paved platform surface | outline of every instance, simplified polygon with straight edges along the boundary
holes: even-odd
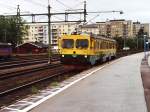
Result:
[[[109,65],[95,73],[83,80],[75,84],[69,88],[65,90],[59,94],[41,104],[35,108],[30,111],[31,112],[147,112],[147,110],[144,95],[142,82],[141,78],[140,69],[141,60],[143,56],[142,54],[137,54],[135,55],[129,56],[119,59],[118,61],[111,65]]]

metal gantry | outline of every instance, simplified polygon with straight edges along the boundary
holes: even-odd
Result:
[[[13,16],[17,18],[17,26],[18,32],[17,36],[19,35],[20,19],[22,17],[30,17],[32,18],[32,22],[26,22],[26,24],[30,24],[34,23],[32,24],[39,23],[47,23],[48,25],[48,36],[49,40],[48,55],[48,63],[51,63],[51,58],[52,54],[51,47],[51,25],[52,23],[56,23],[69,22],[69,23],[72,22],[86,22],[86,14],[87,16],[86,7],[86,1],[84,1],[84,8],[79,10],[70,11],[62,12],[55,13],[51,13],[51,7],[49,1],[48,4],[48,13],[44,13],[28,14],[21,14],[20,12],[20,8],[18,4],[17,9],[17,15],[0,15],[0,16],[11,17]],[[68,16],[72,16],[70,15],[83,15],[84,18],[79,20],[68,20]],[[46,16],[48,17],[48,21],[35,21],[35,17],[37,16]],[[60,15],[64,16],[64,20],[52,21],[51,18],[53,16],[58,16],[56,15]]]
[[[32,21],[30,22],[26,22],[26,24],[44,23],[47,23],[48,25],[48,36],[49,40],[48,55],[48,59],[49,57],[48,63],[51,63],[51,58],[52,54],[51,49],[51,24],[54,23],[58,23],[67,22],[71,23],[72,22],[77,22],[79,23],[84,22],[85,24],[87,17],[87,13],[111,13],[120,12],[118,13],[123,14],[123,11],[103,11],[87,12],[87,6],[86,1],[84,1],[84,5],[83,9],[67,10],[64,12],[53,13],[51,12],[51,8],[49,0],[48,1],[48,11],[47,13],[43,13],[29,14],[21,14],[20,8],[18,4],[17,9],[17,15],[7,15],[9,14],[4,15],[0,15],[1,16],[9,17],[13,16],[17,17],[17,24],[18,30],[20,26],[19,27],[20,23],[20,18],[23,17],[31,17],[32,19]],[[80,18],[79,20],[68,20],[69,16],[73,15],[71,16],[76,15],[81,15],[79,16],[83,15],[83,19]],[[48,21],[36,21],[36,19],[34,19],[38,16],[46,16],[48,17]],[[64,16],[64,20],[52,21],[51,18],[53,16],[58,16],[60,15]],[[19,30],[18,31],[18,36],[19,34]]]

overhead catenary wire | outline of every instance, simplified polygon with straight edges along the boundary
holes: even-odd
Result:
[[[98,14],[92,18],[87,22],[84,24],[88,24],[89,22],[94,23],[92,21],[101,15]]]
[[[33,0],[23,0],[26,2],[32,3],[33,5],[37,5],[42,7],[45,8],[48,6],[41,3],[37,2],[36,2]]]
[[[72,9],[72,8],[59,0],[56,0],[58,3],[62,5],[66,8]]]
[[[61,18],[56,16],[52,16],[55,18],[59,20],[65,20]]]
[[[84,1],[80,2],[75,5],[74,5],[72,9],[77,8],[82,5],[83,5],[84,2],[82,2]]]
[[[74,9],[71,7],[67,5],[59,0],[55,0],[65,8],[73,10],[77,10],[75,9]],[[71,15],[71,17],[81,20],[80,17],[78,17]],[[80,4],[82,3],[84,2],[80,2]],[[78,4],[79,4],[79,3],[78,2]],[[77,4],[76,3],[76,5],[77,5]],[[67,13],[67,10],[66,11]]]

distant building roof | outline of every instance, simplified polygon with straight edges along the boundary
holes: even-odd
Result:
[[[110,22],[117,21],[125,21],[125,19],[119,19],[115,20],[110,20]]]
[[[82,25],[79,27],[84,28],[98,28],[97,24],[90,24],[86,25]]]
[[[133,22],[133,24],[140,24],[140,22],[136,21],[138,22]]]
[[[28,43],[24,43],[17,46],[17,47],[21,46],[25,44],[30,44],[39,48],[47,48],[48,46],[49,45],[39,42],[26,42]]]
[[[105,22],[95,22],[98,23],[107,23]]]

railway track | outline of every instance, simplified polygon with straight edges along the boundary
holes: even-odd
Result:
[[[61,64],[54,64],[52,65],[47,65],[35,68],[32,68],[24,70],[10,72],[0,73],[0,98],[3,98],[5,100],[3,97],[9,97],[7,99],[11,98],[11,94],[14,98],[15,97],[19,96],[19,100],[20,98],[20,96],[18,94],[22,94],[21,92],[28,88],[32,88],[33,85],[39,84],[39,83],[43,85],[44,81],[45,83],[48,79],[52,80],[53,77],[59,76],[63,76],[64,74],[68,74],[72,71],[73,71],[72,69],[68,69],[64,68]],[[5,104],[9,104],[6,102],[7,103],[2,103],[3,101],[0,104],[0,106],[3,106]],[[125,51],[124,56],[132,53],[126,53]],[[119,54],[119,56],[118,58],[123,56]],[[32,94],[30,93],[26,93],[26,95],[28,94]],[[11,102],[11,103],[15,100],[9,102]],[[18,99],[13,98],[16,100]],[[16,93],[17,91],[17,94]]]
[[[45,59],[39,59],[27,60],[23,60],[10,62],[0,63],[0,70],[4,69],[8,69],[18,67],[26,66],[38,64],[47,63],[48,62],[48,58],[43,58]],[[60,60],[57,58],[52,58],[52,62]]]
[[[31,73],[43,70],[48,69],[50,69],[54,67],[60,66],[60,64],[56,64],[52,65],[46,64],[47,65],[37,67],[33,67],[29,68],[26,69],[26,68],[22,70],[16,71],[15,70],[13,71],[0,73],[0,80],[3,80],[8,79],[14,77],[16,77],[30,73]]]
[[[11,80],[15,78],[16,79],[21,80],[17,78],[24,76],[30,77],[29,76],[32,74],[37,74],[37,72],[41,72],[39,73],[46,72],[44,71],[51,69],[49,70],[56,69],[54,70],[58,72],[58,71],[61,73],[65,71],[65,69],[62,70],[62,68],[57,68],[61,66],[61,64],[48,65],[47,63],[47,65],[35,68],[25,69],[18,71],[5,72],[1,73],[0,74],[0,95],[4,95],[2,94],[12,91],[10,90],[14,90],[16,89],[12,89],[12,88],[8,90],[4,90],[4,92],[2,88],[3,88],[2,84],[3,85],[1,82],[10,82],[7,80]],[[31,65],[36,63],[37,64],[41,63],[45,63],[48,61],[46,60],[42,61],[33,62],[23,63],[22,66],[25,65],[23,66],[27,65]],[[2,67],[0,65],[0,69],[4,69],[5,67],[8,68],[10,66],[10,67],[13,65],[7,65]],[[16,67],[20,65],[15,64],[12,66],[16,66]],[[36,82],[38,81],[34,81],[32,82]],[[23,86],[19,86],[19,88],[21,87]],[[63,71],[59,71],[60,70],[61,70]],[[10,84],[5,84],[8,85]],[[29,84],[24,84],[27,85]],[[14,81],[16,81],[15,79]],[[16,88],[18,88],[17,86]],[[45,77],[44,78],[45,80]]]
[[[61,64],[55,64],[53,65],[49,65],[33,69],[26,71],[22,71],[11,73],[0,75],[0,94],[1,96],[11,92],[19,89],[36,83],[47,79],[55,76],[60,75],[62,74],[71,71],[68,69],[69,70],[65,70]],[[21,82],[16,82],[19,81]]]

